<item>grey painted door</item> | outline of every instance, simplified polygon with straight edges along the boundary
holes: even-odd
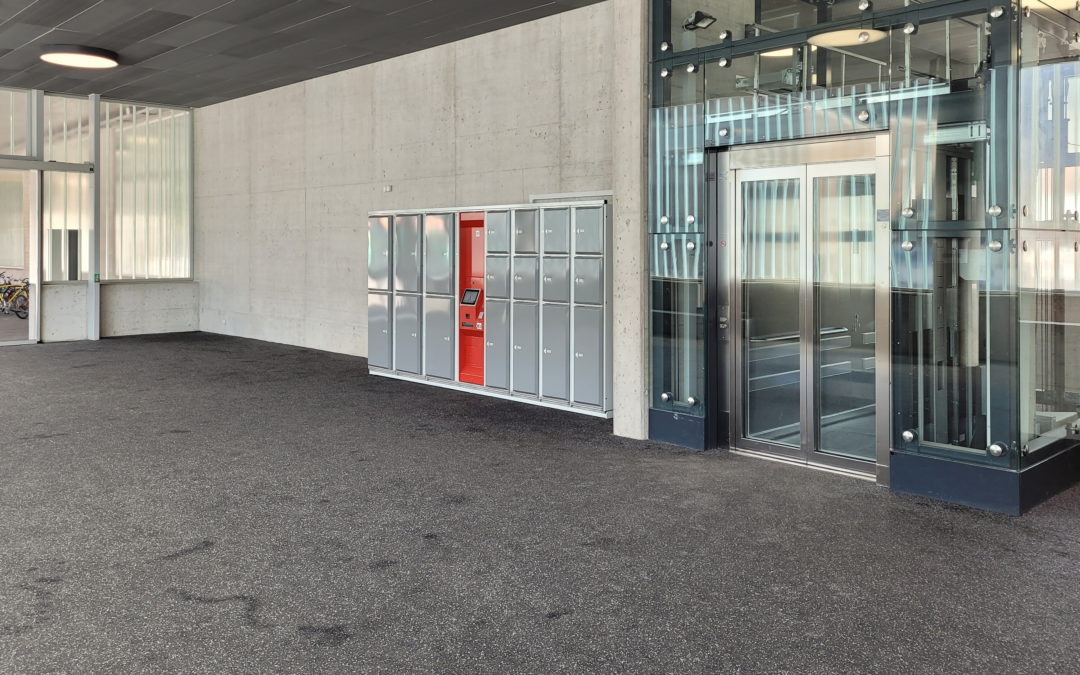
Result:
[[[386,291],[390,289],[390,217],[373,217],[368,220],[368,263],[369,289]]]
[[[512,358],[513,390],[521,393],[536,394],[538,390],[538,358],[539,354],[538,315],[538,306],[532,303],[514,303],[513,310]]]
[[[575,246],[577,254],[600,254],[604,252],[605,212],[604,207],[583,207],[575,210]]]
[[[538,223],[538,211],[532,210],[514,211],[514,230],[515,234],[514,245],[515,253],[538,253],[538,239],[537,235]]]
[[[510,233],[509,212],[490,212],[486,214],[485,220],[487,232],[486,249],[489,253],[510,253]]]
[[[542,309],[543,317],[541,361],[543,377],[542,382],[542,396],[546,398],[569,400],[569,331],[570,311],[569,306],[544,304]]]
[[[402,292],[420,293],[421,249],[421,241],[419,227],[419,216],[394,216],[394,235],[392,251],[394,260],[393,269],[395,281],[395,290]]]
[[[550,209],[544,211],[542,216],[543,228],[543,245],[545,253],[569,253],[570,235],[570,209]]]
[[[454,378],[454,336],[455,322],[454,318],[455,298],[446,298],[426,297],[424,301],[425,322],[424,327],[425,370],[427,375],[450,380]]]
[[[574,400],[578,403],[597,406],[603,405],[604,339],[604,309],[600,307],[574,307]]]
[[[423,266],[425,277],[427,294],[453,295],[453,269],[454,265],[453,250],[453,229],[455,217],[451,214],[424,215],[424,241],[425,257]]]
[[[546,302],[570,302],[570,259],[565,257],[559,258],[544,257],[542,268],[542,299]]]
[[[491,256],[486,259],[486,293],[488,297],[497,298],[509,298],[510,292],[510,258],[506,256]]]
[[[603,258],[575,258],[574,265],[575,303],[596,304],[603,304],[604,299]]]
[[[420,340],[420,296],[409,296],[399,295],[395,296],[394,327],[393,332],[395,356],[395,369],[402,372],[420,374],[421,345]]]
[[[392,368],[391,296],[384,293],[369,293],[368,300],[368,356],[369,366],[374,367],[388,369]]]
[[[486,303],[485,318],[485,386],[507,390],[509,386],[509,369],[510,339],[509,302],[490,299]]]
[[[538,259],[532,256],[528,257],[516,256],[514,260],[514,273],[513,296],[515,300],[529,300],[533,301],[538,299],[538,288],[539,266]]]

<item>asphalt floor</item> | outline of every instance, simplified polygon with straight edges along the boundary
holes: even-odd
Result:
[[[0,673],[780,673],[1080,673],[1080,488],[1072,488],[1017,519],[892,493],[869,482],[721,452],[700,453],[613,437],[609,421],[367,375],[363,359],[226,337],[195,334],[2,348],[5,437],[0,442]]]

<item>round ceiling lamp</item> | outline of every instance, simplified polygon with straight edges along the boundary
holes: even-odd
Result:
[[[808,42],[812,45],[823,47],[850,47],[874,43],[885,39],[887,35],[884,31],[873,29],[856,29],[838,30],[819,34],[809,37]]]
[[[81,45],[60,44],[44,45],[40,58],[44,61],[56,65],[79,68],[100,69],[115,68],[119,62],[119,55],[109,50]]]

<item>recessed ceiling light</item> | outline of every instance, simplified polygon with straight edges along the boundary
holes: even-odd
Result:
[[[96,69],[104,69],[116,67],[119,61],[118,55],[114,52],[108,50],[80,45],[60,44],[44,45],[40,59],[51,64],[69,67]]]
[[[771,58],[776,57],[790,57],[794,56],[796,49],[795,47],[787,47],[760,53],[762,57],[767,57]],[[817,46],[811,46],[811,51],[816,52],[818,48]]]
[[[809,44],[825,47],[849,47],[881,41],[887,37],[884,31],[873,29],[844,29],[819,34],[812,36],[808,39]]]

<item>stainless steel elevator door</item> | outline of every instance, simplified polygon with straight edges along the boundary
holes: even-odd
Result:
[[[877,322],[887,297],[878,295],[876,285],[882,274],[877,257],[877,215],[882,195],[875,161],[741,170],[734,184],[735,222],[738,232],[736,299],[740,326],[737,338],[736,447],[869,472],[879,452],[881,415],[887,413],[887,401],[879,401],[879,377],[888,376],[877,365]]]

